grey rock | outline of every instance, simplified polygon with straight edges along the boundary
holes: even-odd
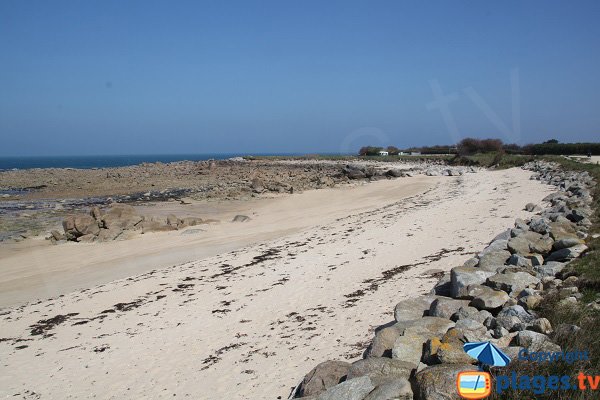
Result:
[[[566,237],[554,242],[553,249],[555,250],[559,250],[583,244],[585,243],[584,241],[576,237]]]
[[[431,295],[436,295],[450,297],[451,295],[451,282],[450,273],[446,272],[438,281],[435,285],[430,292]]]
[[[529,230],[529,226],[528,225],[523,219],[519,218],[518,218],[515,220],[514,227],[524,232]]]
[[[383,328],[376,331],[375,336],[365,354],[366,357],[392,357],[392,349],[396,340],[405,331],[405,325],[401,323],[397,323]]]
[[[461,319],[456,322],[455,329],[462,331],[464,335],[465,340],[469,342],[476,342],[485,341],[491,339],[491,336],[488,332],[486,327],[481,323],[477,321],[469,319]]]
[[[472,268],[477,266],[479,262],[479,259],[474,257],[469,259],[462,265],[465,267]]]
[[[509,259],[508,261],[508,265],[512,265],[520,267],[531,267],[532,265],[532,261],[528,258],[524,256],[517,254],[512,254]]]
[[[126,229],[133,229],[141,223],[143,219],[135,210],[132,206],[118,203],[113,203],[102,217],[102,223],[104,227],[108,229],[113,228],[125,230]]]
[[[392,358],[402,360],[412,363],[416,366],[421,361],[423,345],[433,337],[442,335],[449,329],[456,324],[452,321],[436,317],[424,317],[419,320],[406,322],[407,326],[403,333],[396,341],[392,350]]]
[[[479,260],[479,268],[490,271],[495,271],[498,267],[503,265],[507,262],[511,255],[510,251],[504,250],[493,250],[495,251],[490,251],[482,255]]]
[[[469,306],[469,300],[459,300],[448,298],[438,298],[432,302],[428,315],[442,318],[449,319],[457,312],[459,308]]]
[[[376,358],[369,358],[356,361],[351,366],[346,379],[348,380],[363,376],[369,376],[373,384],[377,386],[383,383],[399,379],[409,379],[416,365],[405,361],[383,357]]]
[[[452,297],[459,298],[468,298],[468,285],[483,284],[487,279],[496,273],[493,271],[487,271],[480,268],[466,267],[456,267],[451,270],[451,287]]]
[[[551,253],[546,259],[548,261],[565,261],[573,259],[578,257],[589,248],[584,244],[580,244],[575,246],[561,249]]]
[[[538,254],[532,254],[525,257],[530,261],[531,265],[535,267],[536,266],[542,265],[544,263],[544,259],[542,255]]]
[[[533,203],[529,203],[525,205],[525,210],[529,212],[539,212],[543,209],[540,206]]]
[[[565,263],[554,261],[550,261],[545,263],[546,264],[534,267],[534,270],[542,277],[551,277],[555,276],[559,273],[566,267]]]
[[[552,249],[553,239],[548,236],[544,236],[539,233],[530,231],[522,234],[509,240],[508,247],[511,253],[526,256],[532,253],[546,254]]]
[[[374,390],[365,397],[364,400],[413,400],[413,394],[410,382],[406,379],[397,379],[377,386]]]
[[[315,396],[340,383],[346,376],[351,366],[349,363],[341,361],[326,361],[319,364],[304,377],[296,392],[296,397],[300,397]]]
[[[483,251],[479,253],[479,257],[489,253],[504,250],[508,249],[507,248],[509,238],[505,239],[497,239],[492,241]]]
[[[535,320],[534,320],[533,324],[530,327],[531,330],[540,333],[547,335],[548,335],[553,332],[552,326],[549,320],[545,318],[539,318]]]
[[[540,304],[543,299],[542,295],[536,294],[531,294],[533,295],[528,295],[520,298],[518,304],[522,306],[528,310],[534,310]]]
[[[486,285],[498,290],[502,290],[508,293],[512,293],[514,291],[519,291],[524,288],[537,285],[540,281],[540,279],[531,275],[526,272],[504,272],[506,273],[496,274],[488,278],[486,282]]]
[[[473,297],[470,305],[480,310],[493,310],[503,306],[508,301],[509,297],[507,293],[501,290],[496,290],[484,285],[473,285],[468,287],[468,294]]]
[[[507,242],[511,237],[511,229],[508,229],[503,232],[499,234],[493,239],[491,243],[501,240],[506,241],[507,244]],[[503,249],[507,249],[505,245]]]
[[[547,351],[550,352],[560,352],[561,350],[560,346],[559,346],[554,343],[552,343],[547,335],[540,333],[526,330],[518,332],[518,333],[515,337],[511,343],[511,345],[515,345],[527,348],[529,352]]]
[[[408,299],[400,301],[395,307],[394,312],[394,317],[397,322],[415,320],[420,318],[425,315],[426,311],[430,309],[431,304],[437,297],[429,294],[424,296],[419,296],[415,298]]]
[[[250,217],[243,215],[236,215],[232,220],[232,222],[245,222],[250,221]]]
[[[549,226],[550,221],[543,217],[532,217],[530,222],[529,225],[530,230],[541,234],[545,234],[549,232],[550,230],[550,224]]]
[[[536,317],[525,310],[522,306],[518,305],[514,305],[512,306],[504,307],[498,314],[496,317],[496,324],[503,327],[508,330],[511,331],[523,329],[534,321]]]
[[[363,376],[354,379],[348,380],[330,388],[326,391],[318,396],[317,400],[363,400],[375,387],[368,376]]]

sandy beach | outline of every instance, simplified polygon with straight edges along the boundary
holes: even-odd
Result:
[[[517,168],[447,177],[417,177],[375,182],[354,187],[326,189],[226,205],[212,211],[224,221],[243,211],[253,219],[242,224],[203,225],[198,232],[187,235],[180,231],[148,235],[122,242],[31,247],[23,252],[18,243],[3,247],[0,259],[1,342],[0,397],[53,399],[68,398],[134,399],[186,397],[197,399],[285,399],[304,374],[317,363],[328,359],[359,360],[375,328],[394,319],[389,311],[400,300],[430,291],[440,273],[462,263],[502,230],[512,226],[515,218],[532,215],[522,209],[527,202],[538,202],[553,189],[529,178],[531,173]]]

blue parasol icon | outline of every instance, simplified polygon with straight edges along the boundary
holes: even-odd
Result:
[[[511,359],[503,353],[500,349],[490,342],[479,342],[465,343],[463,346],[464,351],[470,356],[478,360],[483,364],[494,366],[503,367],[508,365]]]

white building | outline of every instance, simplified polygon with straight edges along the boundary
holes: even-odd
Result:
[[[387,151],[382,151],[384,150],[380,151],[379,150],[379,155],[382,156],[388,156],[389,154],[389,152]]]

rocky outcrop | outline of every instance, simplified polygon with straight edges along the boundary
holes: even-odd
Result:
[[[205,223],[201,218],[194,217],[178,218],[174,215],[168,215],[166,219],[154,217],[149,218],[139,215],[133,206],[124,204],[114,203],[104,210],[94,206],[88,214],[77,214],[66,217],[63,221],[64,236],[54,230],[49,239],[55,243],[68,240],[82,243],[101,242],[131,238],[135,233],[163,232],[176,230]]]
[[[533,351],[561,352],[560,347],[553,342],[550,335],[565,336],[577,331],[578,327],[571,325],[552,326],[549,321],[536,313],[536,308],[546,295],[558,295],[564,302],[575,303],[582,297],[577,288],[577,277],[572,277],[562,280],[557,277],[569,261],[580,256],[588,249],[584,243],[592,214],[590,188],[594,183],[588,174],[562,171],[555,164],[536,162],[524,166],[535,172],[534,178],[558,187],[559,191],[544,198],[547,207],[535,204],[526,205],[526,210],[536,214],[526,221],[517,218],[513,227],[501,233],[476,257],[451,270],[449,275],[443,276],[430,294],[400,301],[394,309],[395,322],[378,328],[364,358],[353,363],[343,382],[328,388],[314,399],[404,399],[439,400],[458,399],[456,388],[456,377],[459,372],[479,369],[474,365],[477,361],[466,354],[461,346],[465,342],[490,341],[514,358],[523,347]],[[298,390],[295,397],[304,397]]]

